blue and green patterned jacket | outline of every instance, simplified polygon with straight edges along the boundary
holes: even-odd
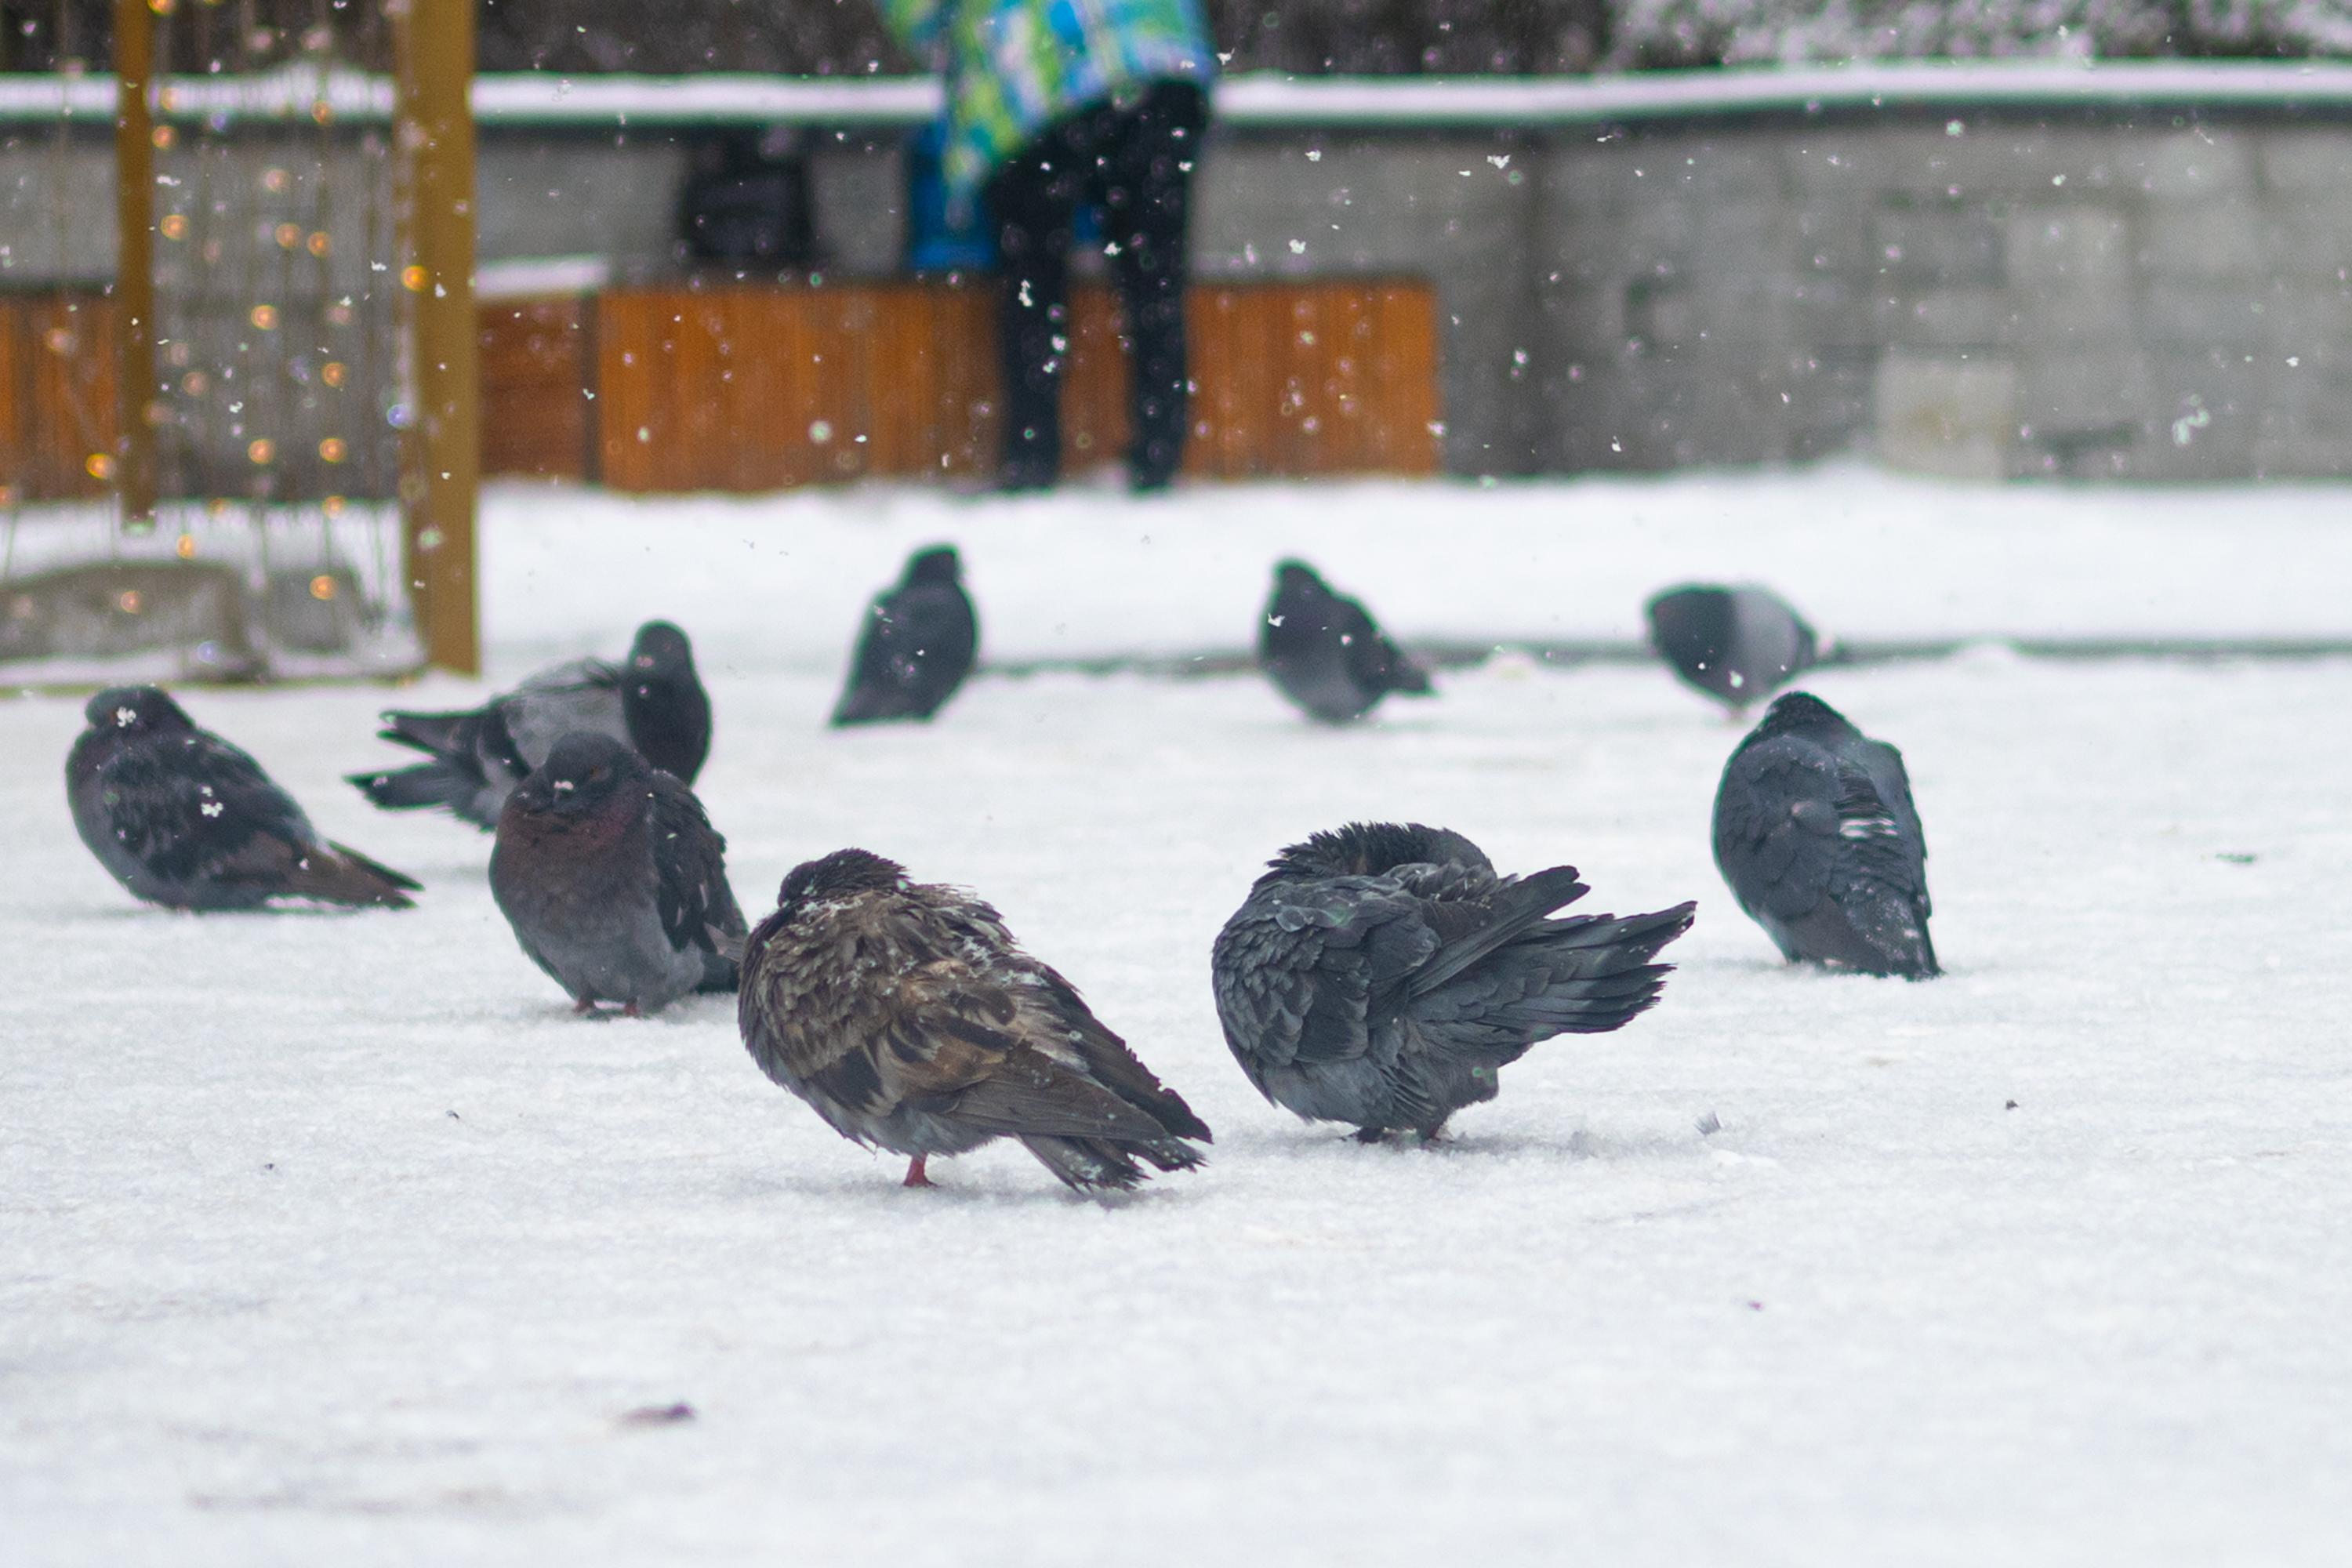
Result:
[[[1217,63],[1198,0],[880,0],[887,21],[914,54],[931,58],[944,37],[950,119],[941,170],[951,201],[961,207],[1003,161],[1024,146],[1044,126],[1073,110],[1114,97],[1123,89],[1170,78],[1209,85]]]

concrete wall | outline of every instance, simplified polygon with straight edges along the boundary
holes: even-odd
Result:
[[[1769,461],[1862,446],[1901,466],[1977,475],[2055,473],[2189,479],[2352,473],[2352,128],[2252,120],[2201,124],[2167,115],[2159,123],[2039,125],[1979,116],[1901,124],[1760,125],[1649,132],[1549,152],[1539,204],[1546,345],[1539,380],[1554,424],[1547,464],[1569,468]]]
[[[2248,110],[2227,117],[2013,110],[1849,119],[1761,112],[1698,122],[1517,132],[1221,132],[1203,163],[1194,232],[1195,265],[1204,278],[1393,272],[1430,277],[1441,294],[1447,463],[1459,473],[1503,473],[1785,461],[1861,448],[1896,465],[1975,475],[2062,474],[2198,479],[2352,473],[2352,123]],[[685,152],[665,132],[622,136],[487,132],[481,141],[483,258],[602,254],[622,279],[667,274]],[[0,286],[103,270],[110,232],[100,147],[58,152],[26,139],[0,148]],[[821,137],[813,173],[824,265],[845,274],[887,273],[897,264],[904,221],[896,134]]]

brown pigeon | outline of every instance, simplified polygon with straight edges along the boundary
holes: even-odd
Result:
[[[909,1157],[905,1185],[928,1186],[927,1158],[966,1152],[998,1137],[1014,1137],[1065,1184],[1079,1191],[1130,1188],[1146,1176],[1142,1163],[1168,1172],[1198,1166],[1211,1130],[1093,1016],[1068,980],[1020,950],[993,908],[956,889],[910,882],[900,865],[859,848],[845,848],[794,868],[782,884],[778,909],[751,933],[745,946],[738,1021],[751,1056],[772,1079],[802,1097],[845,1138]]]

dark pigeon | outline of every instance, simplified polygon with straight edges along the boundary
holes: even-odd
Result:
[[[89,728],[76,741],[66,765],[69,804],[78,832],[105,868],[135,897],[170,908],[196,910],[253,910],[275,899],[299,899],[341,905],[409,908],[418,882],[319,836],[301,809],[245,752],[194,724],[173,699],[156,687],[141,686],[101,690],[85,708]]]
[[[350,781],[383,809],[441,807],[487,830],[494,828],[507,796],[524,776],[545,761],[558,739],[575,731],[607,734],[633,745],[652,765],[690,784],[707,758],[711,738],[711,710],[686,634],[669,622],[653,621],[642,626],[624,663],[582,658],[542,671],[478,710],[436,713],[387,711],[381,737],[427,753],[433,761],[399,770],[351,775]]]
[[[977,615],[960,577],[960,558],[954,546],[941,545],[919,552],[909,558],[899,583],[872,601],[854,655],[848,684],[830,719],[835,727],[900,720],[929,720],[971,671],[978,646]]]
[[[1685,682],[1726,704],[1735,715],[1765,698],[1817,662],[1817,634],[1785,601],[1763,587],[1689,584],[1664,591],[1651,599],[1645,607],[1653,647]]]
[[[906,1185],[928,1185],[927,1158],[964,1152],[998,1137],[1013,1137],[1066,1184],[1079,1191],[1129,1188],[1145,1177],[1144,1163],[1166,1172],[1196,1167],[1202,1156],[1185,1141],[1210,1142],[1210,1129],[1097,1019],[1064,976],[1021,951],[992,907],[954,888],[911,883],[898,864],[854,847],[798,866],[782,882],[778,908],[749,938],[738,1016],[750,1053],[770,1078],[803,1099],[844,1137],[910,1158]]]
[[[1275,590],[1263,617],[1258,646],[1259,663],[1275,686],[1290,700],[1318,721],[1339,725],[1363,716],[1389,692],[1427,696],[1432,689],[1427,672],[1384,634],[1360,603],[1334,593],[1312,568],[1294,559],[1277,564]]]
[[[731,992],[737,982],[736,954],[747,926],[725,878],[723,841],[688,787],[610,736],[583,731],[559,740],[545,761],[510,794],[499,816],[488,874],[492,891],[524,952],[563,988],[583,1014],[607,1001],[632,1016],[654,1012],[690,992]]]
[[[1713,831],[1715,859],[1741,908],[1761,925],[1789,960],[1921,980],[1940,973],[1927,930],[1931,907],[1925,877],[1926,845],[1901,755],[1893,746],[1871,740],[1824,702],[1801,690],[1780,697],[1729,758],[1717,797]]]
[[[1653,962],[1660,949],[1691,927],[1695,904],[1630,917],[1553,914],[1588,891],[1573,867],[1559,866],[1522,878],[1498,877],[1485,853],[1460,834],[1414,824],[1358,824],[1314,836],[1279,854],[1214,942],[1212,981],[1228,1047],[1262,1095],[1306,1119],[1353,1124],[1367,1142],[1400,1130],[1433,1139],[1455,1110],[1496,1097],[1499,1069],[1552,1035],[1613,1031],[1655,1003],[1672,966]]]

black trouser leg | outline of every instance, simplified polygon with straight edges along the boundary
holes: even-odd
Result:
[[[1049,487],[1058,475],[1060,450],[1059,402],[1068,349],[1068,261],[1074,216],[1088,170],[1055,131],[1049,131],[1037,143],[1006,163],[988,186],[987,198],[999,228],[1000,266],[999,349],[1004,399],[1000,483],[1008,489]]]
[[[1121,296],[1133,350],[1130,402],[1133,443],[1129,459],[1132,482],[1139,490],[1164,488],[1181,464],[1187,433],[1189,395],[1184,299],[1188,279],[1189,184],[1205,118],[1203,94],[1189,83],[1164,82],[1153,87],[1132,114],[1122,116],[1118,138],[1104,160],[1102,198],[1114,275]]]

